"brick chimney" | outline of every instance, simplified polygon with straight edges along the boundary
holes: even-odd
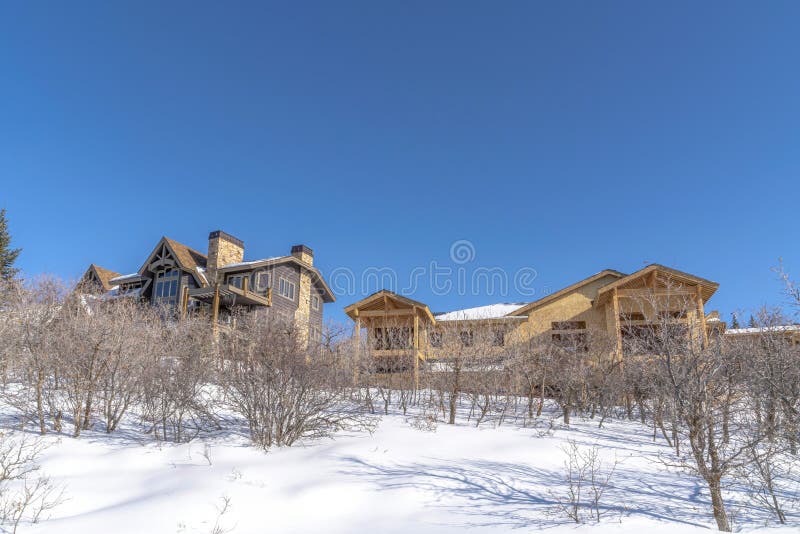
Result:
[[[313,265],[313,250],[305,245],[300,244],[292,246],[291,252],[292,256],[309,265]]]
[[[214,283],[216,279],[218,269],[226,265],[243,261],[244,253],[244,242],[237,238],[220,230],[210,232],[209,237],[207,267],[207,271],[206,276],[210,284]]]

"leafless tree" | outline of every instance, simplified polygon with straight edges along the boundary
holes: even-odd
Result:
[[[588,447],[581,447],[573,440],[569,440],[563,448],[566,458],[564,465],[564,484],[565,488],[563,494],[554,494],[560,512],[575,523],[582,523],[589,519],[599,522],[606,508],[603,501],[606,490],[611,486],[611,481],[619,463],[617,458],[609,465],[601,459],[599,446],[595,445]]]

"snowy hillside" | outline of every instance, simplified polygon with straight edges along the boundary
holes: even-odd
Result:
[[[384,416],[374,434],[338,434],[335,438],[265,453],[250,446],[245,436],[221,435],[184,444],[157,444],[134,432],[112,435],[90,432],[79,438],[47,436],[50,446],[41,457],[42,471],[64,488],[64,500],[43,523],[21,528],[21,532],[50,533],[299,533],[323,532],[440,533],[489,533],[546,531],[551,532],[613,532],[686,533],[716,530],[702,481],[664,466],[658,457],[672,454],[666,446],[653,443],[650,431],[636,422],[610,422],[598,430],[596,421],[575,419],[569,429],[550,417],[542,417],[537,427],[438,425],[434,431],[417,430],[402,414]],[[578,526],[559,509],[567,488],[564,479],[565,446],[572,440],[585,450],[599,444],[605,471],[618,462],[602,504],[601,521]],[[736,521],[751,532],[771,519],[748,504],[746,495],[735,488],[726,489]],[[778,531],[796,533],[797,517],[793,516],[794,525]]]

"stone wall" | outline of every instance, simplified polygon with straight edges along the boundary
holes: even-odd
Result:
[[[209,234],[209,240],[207,266],[207,278],[210,284],[213,284],[216,278],[217,269],[226,265],[243,261],[244,253],[244,242],[224,232],[217,230]]]

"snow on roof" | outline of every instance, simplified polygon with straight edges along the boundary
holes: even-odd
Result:
[[[434,315],[437,321],[479,320],[484,319],[494,319],[503,318],[510,313],[526,305],[528,303],[500,303],[495,304],[458,310],[436,314]],[[525,315],[518,317],[508,317],[508,319],[526,319]]]
[[[198,266],[197,265],[196,270],[196,271],[201,280],[205,283],[208,284],[208,280],[205,273],[206,273],[206,269],[202,267]]]
[[[725,330],[725,335],[750,334],[776,332],[800,332],[800,325],[776,325],[778,326],[755,327],[732,329]]]
[[[136,279],[141,277],[141,275],[137,272],[138,273],[133,273],[120,276],[111,279],[108,281],[112,283],[121,282],[130,279]]]
[[[227,269],[231,268],[244,267],[248,266],[278,259],[283,257],[280,256],[276,257],[271,257],[255,260],[246,261],[224,265],[222,268]]]

